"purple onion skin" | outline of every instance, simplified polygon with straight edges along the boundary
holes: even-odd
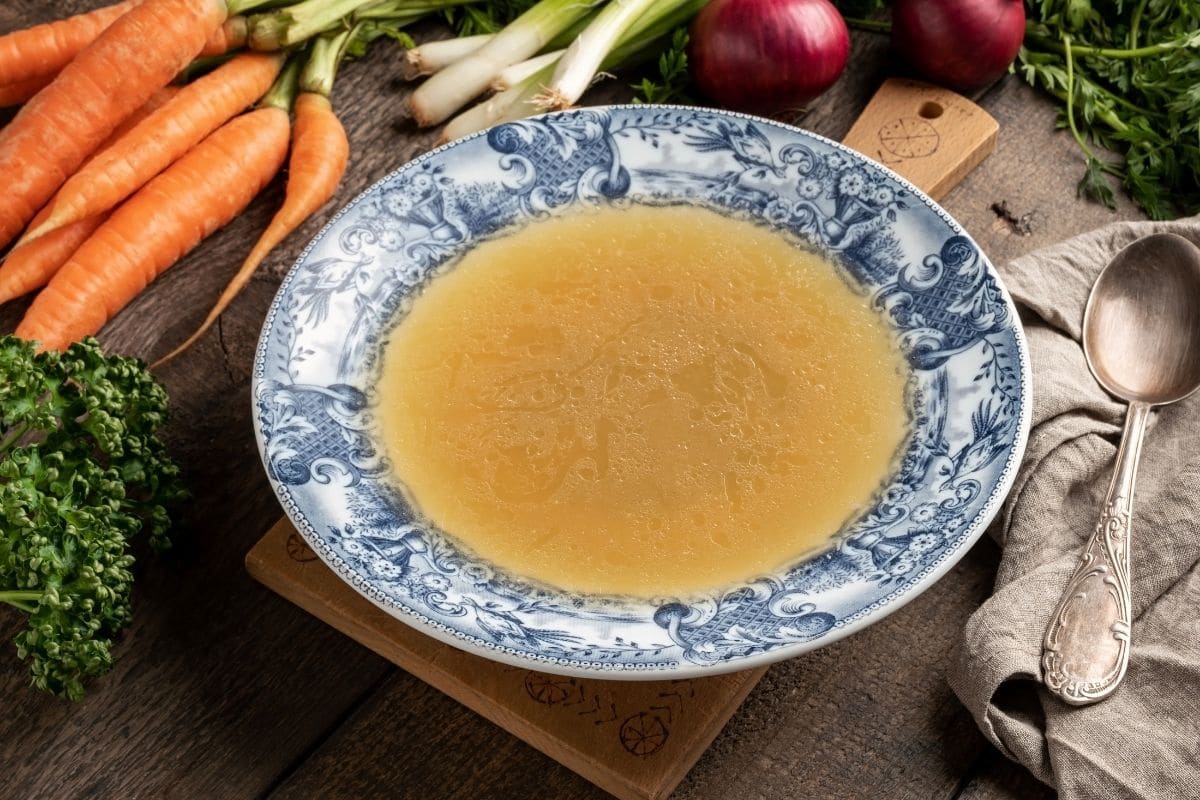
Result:
[[[726,108],[771,116],[798,110],[830,87],[840,75],[849,57],[850,39],[845,22],[829,0],[712,0],[701,11],[692,23],[689,63],[692,80],[709,99]]]
[[[891,41],[894,49],[915,69],[929,80],[954,89],[971,90],[984,87],[1002,76],[1016,57],[1025,33],[1025,10],[1023,0],[894,0]]]

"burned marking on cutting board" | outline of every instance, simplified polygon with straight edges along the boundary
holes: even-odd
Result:
[[[565,702],[568,697],[575,693],[578,683],[573,679],[531,672],[527,672],[524,681],[525,689],[530,698],[539,703],[547,705],[554,705]]]
[[[940,144],[940,136],[936,129],[926,120],[916,116],[905,116],[881,126],[877,134],[882,147],[878,154],[883,163],[894,164],[908,159],[927,157],[936,152]]]
[[[678,679],[661,683],[655,698],[645,707],[631,713],[621,708],[614,696],[588,681],[530,671],[526,671],[523,680],[524,693],[535,703],[569,712],[598,726],[615,725],[615,738],[626,753],[641,758],[647,757],[661,750],[669,738],[672,727],[680,720],[696,693],[694,679]]]
[[[301,563],[311,562],[317,560],[318,556],[309,547],[299,534],[293,531],[287,538],[285,545],[288,556],[292,560]]]

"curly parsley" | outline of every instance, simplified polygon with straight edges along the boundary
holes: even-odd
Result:
[[[131,541],[145,530],[154,549],[169,548],[167,505],[184,496],[177,470],[156,435],[166,416],[167,395],[139,360],[103,355],[94,339],[70,347],[66,352],[35,354],[31,344],[8,335],[0,339],[0,601],[27,614],[27,627],[14,638],[18,656],[28,662],[35,687],[76,700],[83,696],[85,681],[112,668],[112,639],[130,621]]]

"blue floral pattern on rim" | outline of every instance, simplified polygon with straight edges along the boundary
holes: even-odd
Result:
[[[339,575],[386,611],[451,644],[545,671],[636,678],[639,673],[712,674],[787,657],[834,640],[888,613],[935,581],[977,539],[1011,485],[1027,434],[1030,403],[1027,353],[1014,308],[986,258],[948,214],[901,178],[841,145],[785,125],[733,113],[679,107],[633,106],[577,110],[506,124],[431,152],[390,174],[341,211],[306,249],[282,285],[267,317],[255,362],[254,423],[265,467],[283,506],[306,540]],[[381,344],[424,285],[452,267],[456,257],[482,239],[570,206],[697,203],[796,235],[840,264],[896,329],[910,366],[912,435],[899,468],[873,505],[821,552],[783,571],[707,597],[642,600],[568,595],[495,570],[418,517],[391,483],[375,441],[372,389]]]

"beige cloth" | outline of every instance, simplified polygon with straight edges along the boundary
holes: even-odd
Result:
[[[1019,259],[1000,271],[1022,312],[1033,368],[1033,425],[1021,472],[992,533],[1004,549],[993,595],[969,620],[951,666],[950,683],[988,738],[1009,757],[1028,767],[1036,777],[1058,790],[1061,799],[1138,798],[1149,800],[1200,798],[1200,394],[1152,413],[1134,501],[1131,554],[1133,619],[1129,673],[1115,695],[1098,704],[1075,709],[1054,698],[1040,684],[1041,643],[1050,616],[1095,521],[1108,485],[1125,409],[1105,393],[1089,373],[1079,341],[1087,292],[1104,265],[1122,246],[1145,234],[1168,229],[1200,244],[1200,217],[1169,223],[1125,223],[1109,226]]]

